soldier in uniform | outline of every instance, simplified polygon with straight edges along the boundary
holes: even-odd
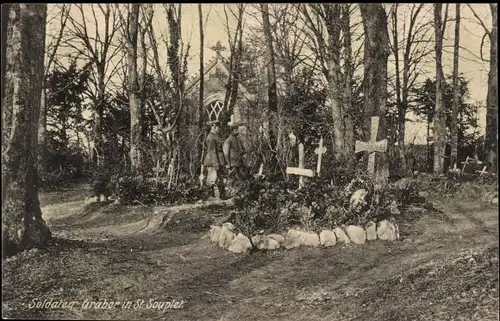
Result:
[[[227,193],[230,198],[242,187],[243,183],[248,177],[247,169],[244,163],[244,159],[243,157],[246,153],[244,145],[239,136],[239,128],[237,128],[243,124],[239,123],[234,123],[232,122],[228,124],[231,129],[232,133],[226,140],[223,146],[223,150],[226,162],[226,167],[228,170],[228,180]]]
[[[214,193],[213,194],[216,198],[220,198],[224,193],[224,188],[222,180],[221,173],[226,163],[222,149],[222,141],[219,134],[220,129],[218,121],[211,121],[206,123],[211,126],[211,130],[205,141],[206,150],[206,154],[204,158],[203,164],[207,171],[206,181],[207,185],[213,188]]]

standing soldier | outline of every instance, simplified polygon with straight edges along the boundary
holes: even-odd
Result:
[[[220,128],[219,127],[219,123],[216,119],[216,121],[209,121],[207,124],[211,126],[211,130],[207,137],[205,142],[206,148],[206,154],[203,163],[204,166],[207,170],[207,175],[206,179],[207,185],[213,188],[213,194],[216,198],[220,198],[223,193],[223,184],[221,176],[221,172],[225,164],[224,155],[222,149],[222,141],[219,135]]]
[[[239,135],[239,128],[237,128],[243,124],[231,122],[228,124],[231,129],[231,133],[224,143],[223,148],[226,161],[226,166],[228,170],[228,188],[227,193],[229,197],[233,196],[248,176],[247,169],[244,163],[243,158],[246,151]]]

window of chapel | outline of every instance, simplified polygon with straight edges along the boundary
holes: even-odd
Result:
[[[214,101],[212,102],[206,106],[206,110],[208,115],[208,120],[211,121],[219,120],[219,117],[224,108],[223,103],[219,101]]]

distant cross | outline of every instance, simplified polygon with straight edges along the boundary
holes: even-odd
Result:
[[[261,163],[257,174],[254,176],[257,178],[263,178],[266,176],[264,175],[263,174],[263,168],[264,164],[262,163]]]
[[[322,156],[327,150],[327,148],[323,146],[323,137],[321,137],[320,139],[319,146],[315,149],[314,153],[318,155],[317,166],[316,172],[319,177],[320,174],[321,166]]]
[[[451,172],[455,172],[456,173],[460,172],[460,169],[457,168],[457,163],[455,162],[453,166],[453,169],[448,170]]]
[[[375,116],[371,118],[371,136],[369,142],[356,141],[355,150],[355,154],[365,151],[369,153],[368,166],[368,173],[373,176],[375,173],[375,152],[384,153],[387,149],[387,138],[377,142],[377,138],[379,123],[379,116]]]
[[[222,46],[220,41],[217,41],[216,45],[211,47],[210,49],[214,50],[216,52],[217,56],[217,57],[221,55],[221,52],[226,50],[227,49],[223,46]]]
[[[299,166],[298,168],[294,167],[287,167],[286,172],[288,174],[300,175],[299,176],[299,189],[303,187],[304,184],[303,179],[304,176],[308,177],[312,177],[314,176],[314,172],[312,170],[308,169],[304,169],[304,146],[301,142],[298,147],[299,151]]]
[[[462,171],[463,172],[464,172],[467,165],[471,164],[471,162],[469,162],[470,158],[468,155],[466,159],[464,162],[460,162],[463,164]]]
[[[157,166],[152,170],[155,172],[155,181],[158,182],[159,176],[159,174],[164,172],[165,170],[164,168],[160,167],[160,162],[158,158],[157,162]]]
[[[481,177],[483,174],[488,174],[487,170],[487,166],[484,166],[482,170],[483,171],[475,171],[478,172]]]

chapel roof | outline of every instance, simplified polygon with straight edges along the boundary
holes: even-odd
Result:
[[[226,58],[221,55],[220,50],[216,50],[216,55],[215,59],[213,59],[205,66],[203,78],[206,80],[208,75],[215,73],[218,66],[225,75],[229,75],[230,68],[229,67],[229,63]],[[190,81],[186,87],[186,92],[190,92],[199,83],[201,75],[197,74],[192,81]],[[250,94],[246,87],[240,83],[239,88],[240,93],[242,93],[245,98],[249,99],[253,99],[254,95]],[[220,46],[220,41],[216,46]]]

